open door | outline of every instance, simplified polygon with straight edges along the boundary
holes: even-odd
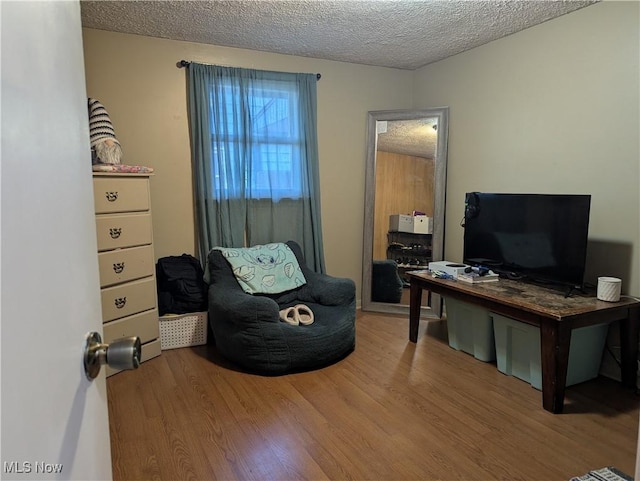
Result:
[[[102,332],[96,236],[93,202],[86,92],[79,2],[3,2],[0,6],[2,57],[2,99],[1,232],[1,407],[2,479],[112,479],[106,388],[104,368],[95,380],[89,381],[83,368],[83,349],[88,331]]]

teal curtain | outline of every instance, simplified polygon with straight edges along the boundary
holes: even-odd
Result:
[[[212,247],[238,247],[294,240],[301,246],[309,267],[319,272],[325,272],[321,225],[317,133],[316,75],[312,74],[285,73],[190,63],[188,70],[189,108],[199,249],[202,261]]]

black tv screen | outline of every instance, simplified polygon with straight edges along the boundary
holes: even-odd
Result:
[[[504,276],[526,280],[553,283],[574,287],[582,287],[585,269],[591,195],[550,194],[518,194],[473,192],[466,195],[464,226],[464,263],[475,266],[485,266]]]

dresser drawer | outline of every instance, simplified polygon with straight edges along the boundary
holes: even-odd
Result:
[[[103,324],[104,342],[108,344],[116,339],[124,337],[138,336],[143,344],[159,337],[159,319],[157,309],[152,310],[119,319]]]
[[[161,351],[160,340],[156,339],[141,346],[141,363],[149,360],[160,355]],[[117,373],[122,371],[113,369],[106,365],[106,376],[110,376]],[[139,369],[143,369],[142,365]]]
[[[149,200],[149,183],[146,178],[98,177],[94,179],[94,203],[96,214],[141,211],[145,211],[150,209]]]
[[[152,243],[152,231],[151,214],[112,215],[108,214],[106,215],[100,215],[96,217],[96,222],[98,251],[112,250],[112,249],[146,245]]]
[[[156,308],[156,289],[155,278],[152,277],[113,287],[101,289],[102,313],[103,322],[107,322],[112,320],[122,318],[137,313]]]
[[[152,245],[137,247],[103,252],[98,254],[101,287],[105,287],[153,275],[154,274],[155,266]]]

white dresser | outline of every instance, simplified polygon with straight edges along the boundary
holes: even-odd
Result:
[[[150,203],[149,174],[108,174],[94,173],[93,177],[102,308],[103,328],[103,342],[108,343],[120,337],[139,336],[142,343],[142,362],[161,354],[157,298]],[[107,368],[108,376],[120,371]]]

